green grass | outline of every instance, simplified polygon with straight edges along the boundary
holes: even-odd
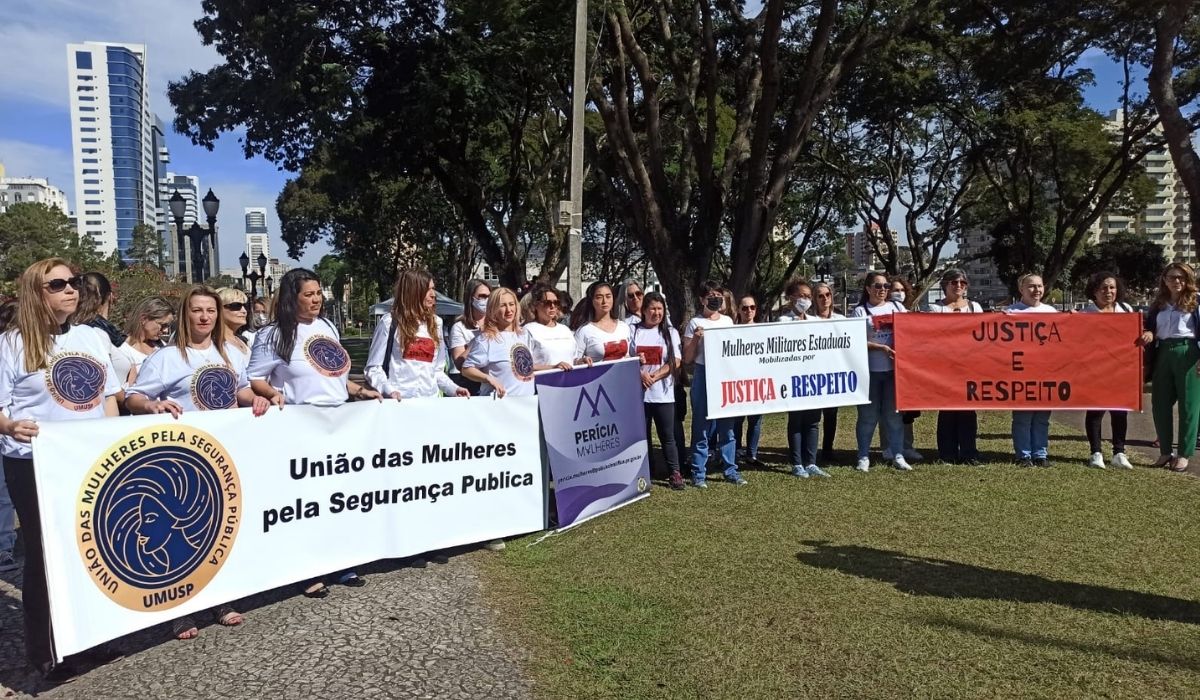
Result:
[[[716,474],[707,491],[655,489],[651,497],[528,548],[529,537],[484,563],[486,587],[520,642],[530,650],[528,668],[546,698],[619,698],[1200,697],[1200,580],[1196,514],[1200,481],[1159,470],[1100,471],[1083,468],[1087,447],[1081,437],[1055,425],[1050,444],[1056,467],[1023,471],[1004,463],[977,468],[923,465],[907,475],[877,466],[869,475],[835,467],[832,480],[796,480],[782,471],[748,471],[749,487],[726,486]],[[981,415],[982,450],[1000,459],[1010,454],[1007,414]],[[783,456],[783,418],[775,416],[764,425],[764,449]],[[839,448],[851,448],[853,411],[842,411]],[[918,448],[932,444],[933,415],[918,419]]]

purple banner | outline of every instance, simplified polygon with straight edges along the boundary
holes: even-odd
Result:
[[[554,482],[559,529],[563,529],[648,495],[650,476],[639,361],[634,358],[563,371],[540,372],[535,378],[549,464]]]

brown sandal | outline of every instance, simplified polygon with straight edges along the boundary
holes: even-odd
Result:
[[[189,641],[199,636],[199,630],[192,617],[186,616],[174,620],[171,624],[171,633],[174,638],[181,641]]]
[[[229,605],[222,605],[217,608],[216,614],[217,622],[221,625],[227,627],[233,627],[241,625],[244,621],[244,616]]]

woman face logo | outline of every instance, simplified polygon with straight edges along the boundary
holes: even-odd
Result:
[[[533,378],[534,366],[534,361],[530,350],[523,344],[518,343],[514,344],[510,352],[510,361],[513,374],[521,381],[529,381]]]
[[[194,404],[201,410],[216,410],[230,408],[236,406],[237,382],[237,377],[232,370],[223,365],[212,364],[204,366],[194,373],[191,382],[191,396]]]
[[[145,555],[155,556],[167,546],[177,522],[165,505],[155,497],[147,495],[142,497],[138,507],[139,519],[136,529],[138,546]]]
[[[321,374],[331,377],[338,377],[346,373],[350,366],[350,359],[343,347],[335,340],[326,336],[317,335],[310,338],[304,345],[304,354],[307,361]]]
[[[99,405],[106,380],[106,369],[102,364],[90,356],[79,353],[64,353],[52,358],[45,372],[45,380],[48,389],[55,401],[68,410],[82,412],[89,411]]]

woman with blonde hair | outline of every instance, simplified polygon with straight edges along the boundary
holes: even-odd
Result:
[[[1200,315],[1198,308],[1196,276],[1192,266],[1177,262],[1167,265],[1160,278],[1157,293],[1146,314],[1140,343],[1153,347],[1152,361],[1152,413],[1161,456],[1153,466],[1167,467],[1176,472],[1184,472],[1195,450],[1196,436],[1200,421]],[[1173,421],[1176,404],[1178,408],[1178,435],[1173,432]]]
[[[130,367],[127,376],[122,378],[127,387],[136,381],[137,374],[145,359],[152,353],[163,346],[165,340],[168,336],[174,319],[174,310],[168,301],[160,296],[151,296],[139,303],[126,319],[124,327],[126,341],[117,349],[129,359]]]
[[[56,665],[36,486],[30,441],[38,435],[40,422],[90,419],[118,415],[116,396],[120,390],[120,379],[113,368],[107,348],[92,328],[70,325],[68,319],[76,310],[83,281],[66,260],[51,257],[28,266],[18,281],[18,307],[15,320],[0,337],[0,452],[3,456],[5,478],[22,527],[26,547],[22,590],[26,654],[32,666],[50,682],[62,682],[76,675],[71,657]],[[59,386],[57,377],[68,377],[70,381]]]
[[[462,368],[463,375],[469,379],[491,387],[497,398],[534,395],[533,372],[550,368],[535,365],[534,352],[537,342],[519,323],[518,301],[514,292],[501,286],[493,291],[487,305],[480,333],[472,342]],[[567,369],[568,365],[559,368]]]
[[[223,287],[216,290],[222,307],[221,318],[226,330],[225,334],[228,341],[236,348],[248,357],[255,337],[250,324],[251,308],[246,293],[239,289],[228,287]]]

